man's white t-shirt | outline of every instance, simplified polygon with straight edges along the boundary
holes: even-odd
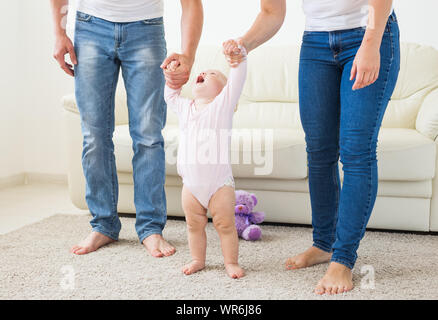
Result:
[[[369,0],[303,0],[303,7],[306,18],[306,22],[305,31],[328,31],[343,30],[367,26],[368,20],[369,7],[368,6]]]
[[[77,4],[76,8],[77,10],[90,15],[113,22],[131,22],[155,18],[163,16],[164,7],[163,0],[77,0]]]

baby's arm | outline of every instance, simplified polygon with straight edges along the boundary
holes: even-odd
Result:
[[[185,104],[189,103],[189,100],[184,98],[180,97],[182,87],[178,89],[173,89],[171,88],[166,84],[164,92],[164,98],[169,108],[179,116],[181,113],[183,109],[182,109],[184,105]],[[174,72],[179,65],[178,61],[172,61],[167,67],[167,69]]]
[[[167,83],[164,90],[164,97],[165,101],[170,109],[178,115],[179,118],[184,106],[185,105],[189,102],[189,100],[180,96],[182,88],[176,90],[169,87],[168,88]]]
[[[232,112],[237,104],[243,89],[245,83],[247,72],[247,64],[246,51],[244,47],[239,47],[240,50],[243,50],[245,56],[241,63],[237,66],[231,67],[227,83],[223,91],[224,96],[225,98],[225,102]]]

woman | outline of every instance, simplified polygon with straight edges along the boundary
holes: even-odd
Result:
[[[309,186],[312,210],[313,244],[308,250],[287,260],[286,265],[288,269],[298,269],[330,261],[328,270],[314,290],[319,294],[333,294],[346,292],[353,288],[352,272],[357,256],[356,251],[363,236],[376,198],[378,184],[376,150],[377,138],[383,116],[395,86],[400,66],[399,31],[395,14],[392,8],[392,0],[302,0],[306,17],[306,26],[301,49],[299,79],[300,115],[306,137],[309,173]],[[273,36],[282,24],[285,12],[285,0],[262,0],[262,11],[251,28],[240,40],[249,52]],[[338,167],[339,156],[343,165],[344,179],[341,190]],[[238,61],[242,58],[227,52],[229,61]]]

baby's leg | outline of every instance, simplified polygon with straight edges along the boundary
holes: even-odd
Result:
[[[187,188],[183,185],[182,196],[182,206],[186,217],[188,236],[188,242],[192,258],[192,262],[183,267],[183,271],[187,276],[201,270],[205,267],[206,247],[207,242],[205,228],[208,221],[206,213],[207,211],[199,202]]]
[[[229,276],[233,278],[240,278],[244,276],[244,270],[238,265],[238,237],[235,225],[235,215],[234,217],[235,209],[235,195],[234,188],[227,186],[223,186],[214,194],[210,200],[209,207],[213,220],[214,225],[220,237],[223,256],[226,269]]]

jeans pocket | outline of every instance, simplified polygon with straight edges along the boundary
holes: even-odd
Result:
[[[78,21],[87,22],[91,20],[92,16],[88,14],[78,11],[77,10],[76,17],[76,18]]]
[[[163,17],[157,17],[159,18],[155,18],[143,20],[141,21],[146,25],[163,25]]]

